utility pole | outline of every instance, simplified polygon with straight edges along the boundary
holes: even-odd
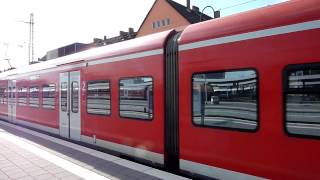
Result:
[[[29,25],[29,34],[28,51],[28,64],[33,64],[34,60],[34,14],[32,13],[30,13],[30,20],[28,21],[17,21],[20,22],[25,23]]]
[[[29,38],[28,51],[29,55],[28,60],[29,58],[29,64],[32,64],[34,61],[34,15],[32,12],[30,15],[30,21],[28,22],[29,24]]]

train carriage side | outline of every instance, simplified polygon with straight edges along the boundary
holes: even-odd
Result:
[[[136,158],[146,160],[159,165],[163,166],[164,162],[164,98],[164,86],[163,82],[164,74],[164,45],[171,31],[161,33],[120,43],[106,47],[104,53],[96,57],[90,57],[94,60],[88,60],[87,67],[83,68],[82,97],[82,134],[81,139],[85,142],[106,148]]]
[[[165,150],[164,143],[164,86],[163,82],[164,74],[164,47],[168,37],[172,35],[170,30],[165,32],[91,50],[66,57],[33,65],[28,69],[18,69],[1,75],[5,80],[1,81],[1,98],[5,104],[0,104],[1,111],[5,114],[7,120],[14,119],[13,123],[17,123],[59,135],[72,140],[81,141],[106,148],[133,157],[151,162],[164,167]],[[7,100],[13,103],[14,111],[9,108]]]
[[[207,22],[197,24],[187,27],[180,37],[179,48],[179,132],[180,169],[187,172],[220,179],[237,179],[241,177],[248,179],[264,178],[279,179],[316,179],[320,177],[320,169],[318,165],[320,148],[319,114],[320,60],[320,5],[318,0],[292,1]]]
[[[59,133],[59,108],[58,95],[59,85],[58,72],[41,73],[41,72],[34,72],[22,75],[15,79],[16,83],[16,123],[22,124],[57,134]]]
[[[0,118],[3,119],[7,119],[8,117],[8,104],[7,100],[8,92],[7,94],[8,88],[8,81],[6,80],[0,80]]]

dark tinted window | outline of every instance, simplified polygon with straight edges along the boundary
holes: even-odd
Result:
[[[13,87],[9,87],[8,91],[9,90],[8,92],[9,96],[9,102],[14,103],[16,102],[16,89],[13,85]]]
[[[71,83],[71,111],[74,113],[78,113],[79,109],[79,86],[78,82],[75,81]]]
[[[42,94],[43,92],[42,103],[42,107],[48,109],[55,109],[55,103],[56,89],[55,84],[45,84],[47,85],[43,85]]]
[[[120,115],[121,117],[125,117],[139,119],[147,119],[149,120],[153,118],[153,81],[151,77],[139,77],[135,78],[132,78],[120,80]]]
[[[7,93],[6,88],[2,88],[1,86],[0,91],[0,104],[6,104],[7,102]]]
[[[22,87],[18,89],[18,105],[22,106],[26,106],[27,104],[27,87]]]
[[[30,93],[29,98],[29,106],[32,107],[39,107],[39,87],[30,87],[29,92]]]
[[[313,136],[320,136],[320,65],[307,65],[305,66],[289,66],[285,74],[285,105],[286,111],[285,120],[286,130],[291,134]]]
[[[90,81],[88,82],[87,93],[87,112],[90,114],[106,115],[110,115],[111,113],[111,99],[110,86],[110,82],[106,80],[102,80],[100,81]]]
[[[68,108],[68,84],[66,82],[62,82],[64,83],[61,83],[61,87],[60,92],[61,90],[61,111],[62,111],[66,112]]]
[[[251,130],[256,130],[258,122],[257,115],[257,78],[255,70],[240,70],[238,71],[233,71],[215,72],[196,74],[192,76],[193,90],[193,123],[202,126],[219,127],[236,129]]]

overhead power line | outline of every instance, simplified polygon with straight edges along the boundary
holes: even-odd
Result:
[[[223,10],[232,8],[237,7],[242,5],[251,3],[259,0],[250,0],[245,2],[244,2],[237,4],[236,4],[222,8],[219,10]]]

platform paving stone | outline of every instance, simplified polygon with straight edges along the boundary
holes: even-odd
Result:
[[[2,138],[0,138],[0,179],[3,180],[7,179],[14,180],[38,180],[57,179],[61,179],[60,173],[65,173],[71,179],[82,179],[75,175],[70,173],[66,170],[60,168],[54,164],[47,161],[38,157],[34,154],[28,152],[24,149],[14,144],[9,142]]]
[[[14,128],[4,125],[0,123],[0,133],[9,133],[13,135],[23,137],[25,141],[54,155],[91,171],[112,180],[155,180],[160,179],[153,176],[146,174],[140,171],[147,171],[152,168],[144,167],[138,171],[130,168],[119,165],[119,162],[127,160],[119,159],[111,161],[104,160],[62,145],[25,132],[19,131]],[[69,171],[50,162],[0,137],[0,180],[5,179],[15,180],[17,179],[22,180],[26,179],[39,180],[54,180],[58,179],[69,180],[79,180],[83,178],[69,172]],[[136,166],[129,163],[127,166]],[[139,165],[136,168],[140,169]]]

